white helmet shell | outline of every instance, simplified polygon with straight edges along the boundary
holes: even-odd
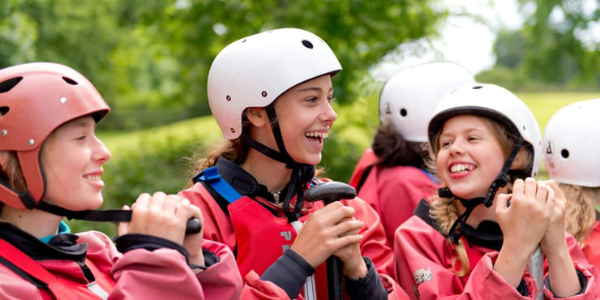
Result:
[[[588,187],[600,187],[600,156],[598,152],[600,145],[600,117],[600,99],[576,102],[562,108],[555,113],[548,122],[544,132],[543,151],[545,164],[550,177],[558,182]]]
[[[226,139],[236,139],[241,135],[242,112],[249,107],[264,107],[269,105],[285,92],[295,86],[306,81],[327,74],[334,74],[342,69],[337,58],[326,42],[314,34],[304,30],[292,28],[283,28],[260,33],[243,38],[230,44],[219,53],[213,62],[209,71],[207,89],[210,108]]]
[[[524,102],[511,92],[499,86],[491,84],[476,84],[463,86],[445,96],[436,108],[428,127],[429,143],[433,143],[432,137],[442,128],[445,121],[455,116],[469,114],[488,117],[505,125],[508,130],[514,134],[520,136],[532,147],[534,156],[533,167],[531,171],[531,176],[535,177],[539,169],[541,158],[541,149],[542,141],[539,126],[532,112]]]
[[[387,81],[382,90],[379,103],[379,110],[380,120],[389,119],[393,124],[397,132],[401,134],[405,140],[416,142],[428,142],[427,125],[435,108],[443,96],[460,86],[475,83],[473,75],[462,66],[448,62],[433,62],[402,69]]]

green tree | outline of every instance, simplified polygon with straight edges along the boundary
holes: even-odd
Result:
[[[596,7],[593,11],[585,8],[585,1],[573,0],[519,0],[522,8],[527,7],[534,8],[530,14],[525,16],[525,22],[523,28],[513,31],[501,31],[495,43],[494,50],[497,57],[496,67],[492,71],[479,74],[478,79],[497,78],[503,77],[507,69],[513,70],[512,78],[518,78],[520,90],[536,88],[583,89],[596,90],[600,82],[600,53],[598,41],[582,41],[578,35],[600,18],[600,8]],[[521,11],[531,11],[526,8]],[[515,82],[505,82],[510,85]]]

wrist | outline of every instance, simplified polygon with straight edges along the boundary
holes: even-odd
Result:
[[[356,260],[354,258],[352,263],[344,262],[343,272],[348,278],[356,280],[357,279],[366,277],[367,273],[368,273],[368,269],[363,258],[359,255]]]

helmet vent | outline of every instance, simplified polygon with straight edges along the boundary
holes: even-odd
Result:
[[[407,115],[407,110],[403,108],[400,110],[400,114],[402,117],[406,117]]]
[[[307,48],[309,49],[313,49],[314,46],[313,45],[310,41],[306,40],[302,40],[302,44]]]
[[[14,77],[16,78],[9,79],[4,81],[0,83],[0,93],[4,93],[9,91],[20,82],[23,78],[24,77]]]
[[[9,112],[10,108],[6,106],[2,106],[1,108],[0,106],[0,116],[4,116],[5,115]]]
[[[72,85],[77,85],[79,84],[75,81],[67,77],[62,77],[63,80],[68,83]]]
[[[481,89],[484,87],[480,85],[476,85],[478,86],[475,86],[471,89]]]
[[[566,149],[562,149],[561,152],[561,156],[566,159],[567,158],[568,158],[570,154],[568,150]]]

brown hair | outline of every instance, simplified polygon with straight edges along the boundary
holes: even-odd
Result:
[[[580,246],[583,247],[585,240],[593,229],[596,218],[595,199],[600,199],[600,187],[586,187],[574,185],[559,183],[560,188],[567,201],[566,203],[565,224],[565,230],[574,236]]]
[[[413,142],[405,140],[403,136],[398,132],[392,122],[386,118],[378,128],[375,134],[371,148],[379,160],[379,164],[386,167],[398,166],[398,165],[418,167],[419,168],[426,168],[429,166],[425,161],[428,157],[428,144],[421,142]]]
[[[189,177],[192,178],[198,171],[215,166],[218,159],[222,157],[239,165],[243,163],[246,159],[250,146],[240,137],[233,140],[225,140],[213,148],[208,150],[208,153],[200,148],[188,159],[190,167],[189,168]],[[248,134],[251,128],[251,124],[246,115],[247,110],[252,108],[246,108],[242,114],[242,134]],[[323,168],[317,168],[315,172],[315,176],[322,175],[325,173]],[[194,186],[194,182],[191,178],[188,184],[188,187]],[[270,124],[273,126],[278,126],[277,119],[276,119]]]
[[[429,216],[438,221],[439,231],[447,236],[453,224],[459,216],[459,212],[456,198],[444,198],[434,195],[430,200],[432,203]],[[496,121],[489,118],[480,117],[490,124],[504,151],[505,159],[508,157],[509,153],[515,145],[518,138],[507,130],[505,126]],[[470,269],[469,261],[464,243],[461,238],[458,243],[453,245],[457,255],[452,260],[452,266],[456,275],[461,277],[467,275]],[[439,141],[442,131],[437,132],[432,139],[432,156],[435,157],[440,150]],[[528,151],[523,152],[527,155],[525,159],[526,165],[522,169],[531,170],[533,162],[533,151],[531,147],[524,147]],[[512,182],[518,178],[514,176],[509,175],[509,191],[511,190]]]

